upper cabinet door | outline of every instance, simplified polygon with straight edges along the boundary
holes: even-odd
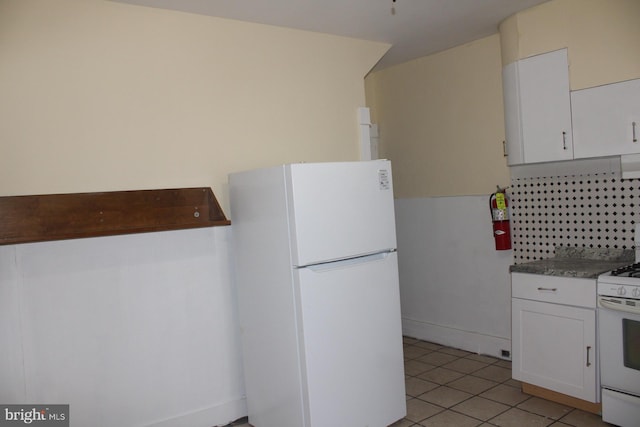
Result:
[[[567,51],[563,49],[520,60],[506,67],[503,74],[508,159],[509,165],[573,159],[573,149],[571,123],[571,111]]]
[[[628,81],[571,92],[571,100],[573,112],[574,156],[579,158],[619,155],[624,154],[640,153],[640,79]]]
[[[502,72],[505,125],[507,160],[508,165],[515,165],[524,163],[523,137],[522,132],[519,86],[519,62],[517,61],[504,67]]]

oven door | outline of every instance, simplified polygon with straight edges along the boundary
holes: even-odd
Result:
[[[600,353],[601,379],[602,387],[635,395],[640,397],[640,310],[636,307],[629,307],[619,302],[611,302],[614,298],[602,296],[598,300],[599,343]]]

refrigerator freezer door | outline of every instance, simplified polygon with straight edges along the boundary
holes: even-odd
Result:
[[[318,268],[305,268],[297,270],[302,313],[302,348],[308,396],[309,426],[330,426],[343,427],[360,426],[381,427],[389,425],[406,415],[400,308],[397,269],[397,254],[393,252],[362,258],[359,262],[352,260],[323,265]]]
[[[287,191],[293,262],[294,266],[301,266],[378,252],[396,247],[395,221],[390,161],[379,161],[300,164],[287,165],[286,170],[288,187]]]

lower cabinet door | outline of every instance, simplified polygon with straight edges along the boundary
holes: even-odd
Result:
[[[515,379],[591,402],[599,402],[597,378],[596,347],[596,312],[592,309],[580,308],[528,300],[512,298],[512,374]]]

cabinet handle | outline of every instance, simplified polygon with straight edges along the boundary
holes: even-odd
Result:
[[[566,150],[567,150],[566,137],[566,131],[564,131],[562,132],[563,138],[563,149]]]
[[[537,290],[539,291],[543,291],[556,292],[557,290],[557,288],[552,288],[538,287]]]
[[[632,122],[632,128],[633,138],[633,142],[635,143],[637,142],[636,127],[636,121]]]
[[[586,347],[587,351],[587,358],[586,365],[587,367],[591,366],[590,358],[590,354],[591,346],[588,346]]]
[[[506,140],[504,140],[503,143],[503,155],[504,157],[508,157],[506,142]]]

